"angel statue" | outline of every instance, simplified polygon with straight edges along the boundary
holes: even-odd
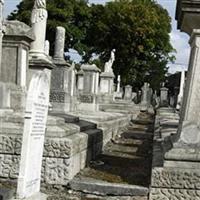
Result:
[[[105,72],[113,72],[112,67],[113,63],[115,60],[115,51],[117,50],[113,49],[111,52],[111,55],[109,61],[105,63],[104,73]]]
[[[37,9],[43,8],[46,9],[46,0],[35,0],[34,8]]]

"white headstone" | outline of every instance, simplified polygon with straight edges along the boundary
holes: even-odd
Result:
[[[27,97],[25,117],[23,137],[22,144],[21,157],[19,174],[17,192],[17,196],[20,198],[27,198],[39,193],[40,189],[41,171],[44,140],[46,125],[48,109],[49,99],[49,81],[48,77],[45,72],[38,72],[34,74],[30,84]]]

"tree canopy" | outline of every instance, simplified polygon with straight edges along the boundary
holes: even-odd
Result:
[[[116,49],[116,59],[113,66],[114,71],[116,75],[121,74],[123,84],[130,84],[136,87],[141,87],[144,81],[148,81],[154,89],[159,87],[159,83],[164,80],[167,69],[166,64],[174,58],[170,54],[173,50],[170,42],[171,20],[167,11],[158,4],[152,0],[117,0],[109,2],[104,5],[88,5],[88,1],[84,0],[47,0],[47,8],[49,15],[48,19],[47,36],[48,39],[53,45],[56,26],[63,26],[66,30],[66,52],[69,48],[73,48],[83,55],[83,62],[90,62],[91,57],[95,54],[99,58],[95,60],[101,68],[109,58],[112,49]],[[7,18],[12,19],[17,19],[29,24],[30,15],[33,4],[33,0],[23,0],[18,6],[18,10],[14,12]]]

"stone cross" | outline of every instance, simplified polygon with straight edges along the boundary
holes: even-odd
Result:
[[[40,187],[41,173],[43,152],[44,138],[46,127],[49,99],[49,80],[47,75],[44,71],[40,71],[42,72],[35,73],[30,83],[29,90],[28,90],[26,106],[24,127],[22,143],[21,156],[19,175],[17,189],[17,197],[21,199],[24,198],[28,198],[32,196],[37,195],[40,191]]]
[[[54,59],[59,60],[64,60],[64,54],[65,38],[65,29],[64,27],[60,27],[60,26],[56,28],[56,37],[55,41],[54,54]]]
[[[31,45],[31,49],[30,53],[33,54],[35,55],[33,56],[44,56],[45,52],[44,53],[46,33],[47,20],[48,14],[46,8],[46,0],[35,0],[34,8],[33,8],[31,16],[31,22],[33,31],[35,35],[35,39],[32,43]]]

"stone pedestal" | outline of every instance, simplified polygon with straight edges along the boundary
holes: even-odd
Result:
[[[79,70],[77,74],[77,89],[79,94],[81,94],[83,91],[84,79],[83,75],[83,71],[81,70]]]
[[[108,103],[113,101],[113,96],[114,92],[113,88],[114,80],[114,76],[113,72],[103,72],[102,74],[101,72],[100,79],[100,96],[101,100],[100,98],[101,103]]]
[[[128,101],[131,101],[132,99],[132,86],[128,85],[126,85],[125,88],[124,99]]]
[[[30,27],[23,23],[18,21],[7,21],[6,25],[5,34],[3,40],[3,47],[1,71],[0,76],[0,80],[5,83],[8,83],[8,87],[10,87],[11,103],[10,107],[15,110],[24,110],[26,90],[28,83],[28,77],[27,79],[29,69],[28,66],[28,56],[30,44],[34,39],[34,37]]]
[[[83,70],[84,74],[84,81],[83,92],[80,96],[79,94],[79,98],[80,104],[79,102],[78,108],[79,110],[94,111],[98,111],[99,109],[99,105],[97,101],[98,101],[97,99],[99,91],[99,76],[100,70],[97,66],[93,64],[94,65],[84,64],[86,65],[82,65],[81,68]]]
[[[169,103],[168,100],[169,102],[168,97],[168,88],[164,87],[163,86],[160,90],[160,105],[161,107],[165,107],[169,106]]]

